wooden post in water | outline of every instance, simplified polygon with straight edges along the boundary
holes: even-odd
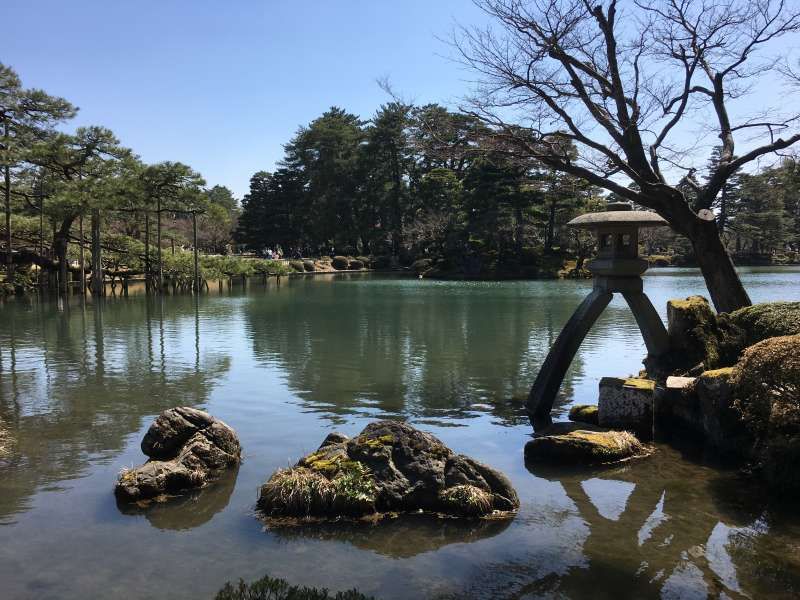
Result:
[[[163,264],[162,259],[161,236],[161,200],[159,196],[157,200],[157,249],[158,271],[158,292],[161,293],[163,286]]]
[[[150,276],[151,269],[150,266],[150,254],[149,250],[150,232],[150,221],[149,210],[146,210],[145,215],[145,277],[146,291],[149,292],[151,287]]]
[[[192,211],[193,241],[193,274],[194,290],[196,294],[200,293],[199,271],[198,264],[197,230],[196,212]]]
[[[79,276],[80,282],[80,292],[81,294],[85,293],[85,245],[83,221],[83,217],[82,213],[79,217],[79,250],[80,272]]]

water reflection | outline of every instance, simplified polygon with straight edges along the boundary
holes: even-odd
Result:
[[[0,496],[0,523],[26,508],[33,492],[85,475],[90,464],[111,460],[126,444],[128,435],[141,429],[145,417],[179,404],[200,405],[206,402],[216,380],[230,368],[230,357],[215,353],[201,355],[197,346],[189,358],[181,349],[187,324],[197,325],[194,303],[172,299],[167,313],[162,300],[144,298],[137,302],[91,301],[75,298],[60,303],[56,311],[49,302],[28,301],[5,306],[2,311],[10,317],[0,322],[0,369],[0,418],[11,431],[16,444],[9,465],[3,469],[3,492]]]
[[[269,529],[280,538],[286,540],[324,540],[345,542],[359,548],[392,558],[408,558],[440,549],[451,544],[470,543],[496,536],[506,530],[511,523],[512,519],[480,520],[439,519],[428,515],[405,515],[393,519],[385,520],[376,523],[354,522],[324,523],[272,528]]]
[[[764,515],[766,502],[759,490],[730,472],[697,465],[678,457],[675,450],[662,446],[654,456],[614,469],[566,472],[531,464],[525,465],[535,476],[559,484],[588,530],[581,544],[584,561],[557,578],[546,577],[526,587],[526,594],[556,593],[569,598],[586,597],[602,577],[604,589],[591,592],[592,598],[639,597],[692,598],[720,597],[731,598],[749,597],[742,591],[738,573],[740,568],[748,569],[751,558],[740,560],[741,537],[752,540],[766,536],[769,530]],[[799,579],[783,590],[788,596],[800,590]]]
[[[117,506],[121,513],[132,516],[144,516],[153,527],[163,530],[185,530],[195,528],[208,522],[218,513],[228,506],[234,489],[238,472],[238,465],[223,474],[220,478],[202,489],[197,489],[177,497],[167,499],[163,502],[151,502],[139,506],[134,503],[117,501]]]
[[[352,416],[412,416],[446,419],[469,416],[476,404],[486,405],[502,424],[518,424],[525,418],[522,406],[535,372],[573,306],[572,297],[561,303],[546,302],[528,286],[437,282],[421,285],[416,280],[386,279],[369,282],[344,280],[289,282],[264,301],[253,299],[244,305],[248,336],[255,356],[266,365],[277,366],[286,374],[287,385],[296,393],[304,408],[340,423]],[[571,400],[573,380],[581,375],[583,360],[579,354],[562,390],[562,403]],[[573,288],[577,304],[583,288]]]

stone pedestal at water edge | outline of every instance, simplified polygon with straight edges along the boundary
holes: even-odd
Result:
[[[655,382],[651,380],[638,378],[624,378],[606,377],[601,380],[599,385],[598,422],[601,427],[624,430],[634,432],[640,439],[649,440],[653,437]]]

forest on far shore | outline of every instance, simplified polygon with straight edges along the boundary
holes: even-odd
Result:
[[[246,266],[211,259],[241,253],[263,255],[279,248],[285,258],[332,256],[369,257],[370,266],[410,265],[422,259],[430,275],[488,278],[553,276],[570,261],[581,261],[593,253],[592,239],[564,226],[581,212],[603,210],[609,194],[579,178],[554,170],[503,145],[481,119],[434,104],[419,106],[395,100],[383,104],[368,120],[335,106],[300,129],[284,146],[285,155],[275,169],[253,174],[249,192],[240,201],[223,185],[208,186],[201,174],[179,160],[147,164],[102,125],[65,130],[78,111],[68,100],[25,87],[14,70],[0,64],[0,130],[2,173],[0,180],[5,216],[0,222],[0,254],[16,285],[32,281],[31,264],[39,267],[36,278],[65,288],[69,279],[94,273],[97,277],[143,275],[160,288],[168,281],[191,285],[194,248],[200,251],[203,280],[248,272],[275,273],[286,267],[266,260]],[[738,264],[786,264],[800,261],[800,163],[796,157],[786,157],[753,173],[740,172],[729,178],[713,205],[722,238]],[[656,264],[692,265],[692,249],[687,240],[665,228],[644,234],[642,251]],[[710,163],[679,184],[687,198],[714,166],[716,152]],[[566,138],[562,143],[577,157],[577,150]]]
[[[581,212],[603,210],[608,194],[575,177],[549,169],[531,158],[520,157],[500,146],[478,118],[436,105],[415,106],[394,100],[380,107],[368,121],[335,106],[302,128],[285,144],[285,157],[273,172],[256,172],[250,180],[250,191],[243,199],[235,237],[253,251],[280,246],[285,252],[307,255],[328,254],[398,256],[403,265],[425,257],[439,262],[445,271],[480,276],[525,274],[557,257],[579,258],[591,253],[590,240],[564,225]],[[723,239],[738,264],[797,263],[800,246],[800,162],[795,158],[783,158],[779,163],[754,173],[736,173],[724,186],[713,207]],[[665,228],[645,233],[643,252],[660,264],[693,265],[692,249],[688,241]],[[719,154],[716,149],[707,168],[691,176],[699,179],[712,170]],[[683,193],[691,196],[690,180],[682,181]]]

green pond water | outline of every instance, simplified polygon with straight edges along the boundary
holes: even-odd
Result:
[[[267,574],[300,584],[339,589],[356,588],[380,598],[784,598],[800,596],[800,515],[695,449],[659,445],[654,457],[614,469],[583,471],[526,469],[522,448],[532,432],[521,404],[552,341],[591,285],[576,281],[448,282],[362,275],[290,279],[201,297],[77,299],[67,301],[15,300],[0,305],[0,416],[13,441],[11,458],[0,460],[0,598],[211,598],[227,580],[252,580]],[[505,471],[517,488],[523,505],[514,520],[471,522],[408,517],[373,525],[339,524],[267,531],[253,513],[259,485],[275,470],[314,450],[331,429],[352,435],[377,418],[403,419],[440,437],[450,447]],[[119,509],[111,491],[119,470],[143,462],[138,443],[155,415],[174,405],[200,406],[237,429],[245,452],[241,468],[199,493],[145,510]],[[599,377],[637,373],[645,350],[634,321],[621,300],[615,299],[587,338],[563,386],[558,416],[563,419],[571,403],[595,403]],[[743,269],[743,278],[754,300],[800,299],[800,269]],[[648,273],[644,286],[663,317],[667,299],[704,291],[697,271],[663,269]]]

